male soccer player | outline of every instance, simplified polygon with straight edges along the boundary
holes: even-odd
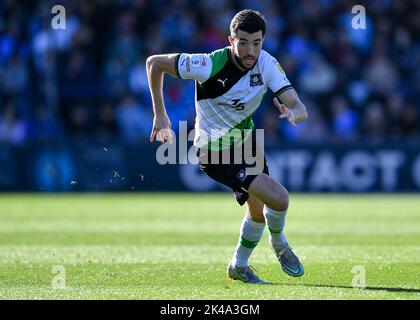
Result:
[[[285,220],[289,202],[288,192],[282,185],[269,176],[266,160],[262,155],[263,164],[258,172],[247,171],[251,166],[245,158],[250,152],[245,151],[247,141],[251,141],[251,154],[259,153],[260,148],[255,141],[253,115],[269,87],[275,94],[274,103],[280,113],[279,118],[286,119],[293,126],[307,118],[306,110],[277,60],[262,49],[266,28],[265,18],[258,11],[244,10],[236,14],[230,25],[229,46],[208,54],[193,54],[181,53],[150,56],[147,60],[147,72],[155,116],[150,141],[154,141],[155,136],[160,143],[172,140],[170,121],[166,112],[162,95],[164,73],[183,79],[192,79],[196,81],[196,91],[195,100],[196,112],[195,137],[194,141],[201,168],[208,176],[232,189],[239,204],[247,203],[247,209],[241,226],[238,244],[227,269],[228,276],[232,279],[254,284],[263,284],[268,282],[260,279],[248,264],[249,257],[262,236],[266,223],[270,233],[270,244],[284,272],[293,277],[302,276],[305,270],[287,242],[284,232]],[[223,161],[225,153],[236,155],[238,148],[243,151],[238,161]],[[230,135],[234,131],[242,133]]]

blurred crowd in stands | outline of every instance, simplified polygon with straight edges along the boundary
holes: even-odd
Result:
[[[291,1],[209,0],[198,1],[186,0],[106,0],[36,1],[2,0],[0,4],[0,141],[18,144],[95,138],[104,141],[119,139],[130,144],[143,143],[149,139],[153,116],[145,66],[146,57],[153,54],[180,52],[210,52],[228,45],[229,23],[237,11],[247,8],[258,10],[265,15],[268,23],[266,37],[263,48],[278,59],[289,79],[308,109],[309,121],[299,124],[298,131],[279,118],[269,94],[255,115],[256,128],[265,128],[267,142],[305,142],[312,143],[366,141],[406,141],[420,139],[420,10],[420,1],[394,0],[349,1],[343,0],[295,0]],[[184,81],[166,76],[164,93],[166,105],[174,130],[178,128],[178,121],[188,121],[188,126],[193,129],[195,114],[193,81]],[[54,16],[50,9],[56,4],[62,4],[66,10],[66,30],[54,30],[50,22]],[[366,9],[366,29],[353,30],[351,7],[356,4],[363,4]]]

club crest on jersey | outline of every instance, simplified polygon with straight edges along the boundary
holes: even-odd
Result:
[[[256,73],[258,74],[251,74],[250,77],[250,86],[252,87],[256,86],[260,86],[264,84],[263,83],[262,77],[260,73]]]

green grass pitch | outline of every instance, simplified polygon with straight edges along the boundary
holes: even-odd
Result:
[[[134,193],[130,194],[72,194],[66,195],[24,194],[4,194],[0,196],[0,299],[9,299],[262,299],[420,299],[420,197],[416,195],[308,195],[292,194],[286,228],[287,238],[305,267],[305,276],[296,279],[283,273],[268,245],[267,229],[249,262],[257,269],[260,276],[273,284],[264,286],[247,285],[227,279],[225,271],[237,242],[239,229],[244,209],[238,206],[231,194],[165,194]],[[354,288],[353,284],[361,283],[363,276],[356,270],[365,270],[366,289]]]

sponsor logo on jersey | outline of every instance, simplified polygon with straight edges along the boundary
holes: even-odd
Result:
[[[223,86],[224,88],[225,86],[225,82],[229,79],[226,78],[225,80],[219,79],[217,79],[217,82],[220,82]]]
[[[222,106],[229,107],[237,111],[244,110],[245,106],[245,102],[244,99],[240,98],[236,98],[231,100],[232,103],[223,103],[221,102],[217,103],[218,106]]]
[[[190,59],[188,56],[187,58],[183,60],[180,66],[181,66],[181,67],[185,65],[185,67],[188,73],[189,71],[190,73]]]
[[[285,74],[284,70],[283,69],[277,61],[276,65],[280,71],[284,74]]]
[[[264,84],[263,83],[262,77],[260,73],[256,73],[258,74],[251,74],[250,77],[250,86],[252,87],[256,86],[260,86]]]

